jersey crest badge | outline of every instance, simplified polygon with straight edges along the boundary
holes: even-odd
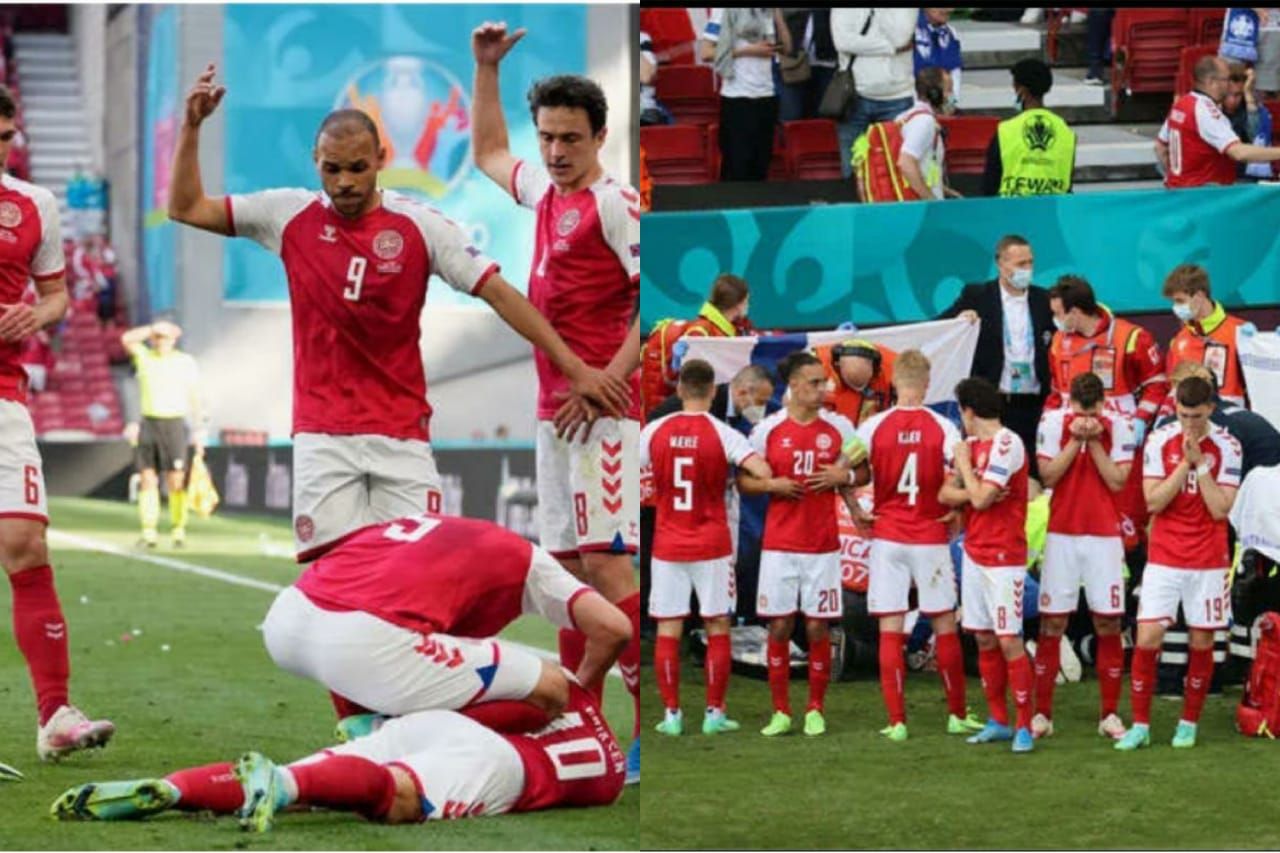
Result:
[[[22,222],[22,214],[20,209],[17,204],[9,201],[0,202],[0,226],[8,228],[15,228]]]
[[[404,241],[400,233],[394,230],[389,229],[378,232],[373,241],[373,251],[380,259],[391,260],[399,256],[403,249]]]
[[[817,448],[822,451],[830,449],[832,442],[831,437],[825,434],[821,434],[816,437],[815,442]]]
[[[573,232],[580,222],[580,212],[576,209],[570,209],[561,216],[557,223],[556,229],[558,234],[562,237],[566,237]]]

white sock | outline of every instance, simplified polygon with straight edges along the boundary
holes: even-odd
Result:
[[[280,781],[285,791],[288,803],[293,803],[297,801],[298,797],[298,787],[296,779],[290,769],[284,766],[277,766],[276,770]]]

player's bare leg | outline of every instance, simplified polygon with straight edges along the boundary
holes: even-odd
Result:
[[[1098,733],[1116,740],[1124,735],[1125,727],[1118,713],[1118,705],[1123,673],[1123,647],[1121,634],[1122,618],[1118,616],[1093,616],[1096,637],[1095,662],[1099,682],[1100,706]]]
[[[905,667],[904,652],[906,637],[904,632],[905,620],[903,613],[879,617],[879,669],[881,692],[888,716],[888,726],[879,732],[895,742],[901,742],[907,739],[905,699]]]
[[[736,731],[741,727],[737,722],[727,717],[725,700],[731,667],[730,617],[725,616],[704,619],[708,645],[705,669],[707,699],[702,731],[707,735]]]
[[[680,661],[679,655],[684,623],[680,618],[658,620],[654,657],[655,680],[664,706],[664,718],[655,728],[659,733],[671,736],[679,736],[684,731],[679,696]],[[708,653],[708,671],[710,667],[710,653]]]
[[[1139,622],[1131,667],[1131,706],[1133,717],[1133,724],[1125,734],[1115,742],[1114,748],[1121,751],[1130,751],[1150,745],[1150,710],[1156,683],[1157,663],[1166,628],[1162,621]],[[1210,664],[1212,664],[1211,649],[1212,635],[1210,632]]]
[[[138,503],[141,526],[141,545],[150,548],[156,547],[158,535],[157,531],[160,512],[160,498],[158,474],[155,468],[144,468],[139,473],[139,482]]]
[[[175,547],[183,547],[185,543],[185,528],[188,516],[186,491],[185,487],[186,475],[186,470],[168,471],[165,479],[167,480],[172,542]]]
[[[768,629],[767,660],[768,676],[773,706],[773,713],[769,723],[760,733],[766,736],[776,736],[788,733],[791,728],[791,708],[789,694],[791,636],[794,629],[794,615],[770,618]]]
[[[939,675],[942,682],[948,706],[947,733],[952,734],[967,734],[981,730],[984,725],[969,713],[966,698],[966,687],[963,657],[955,611],[950,611],[930,617],[935,637],[935,656]]]
[[[809,698],[806,708],[804,731],[805,735],[814,736],[824,734],[826,730],[824,714],[825,695],[829,684],[832,658],[829,621],[825,619],[806,618],[806,634],[809,646],[808,663]]]
[[[0,556],[12,590],[13,633],[17,643],[26,660],[36,696],[38,712],[37,751],[42,760],[53,760],[78,749],[105,745],[114,733],[114,725],[107,720],[90,721],[68,700],[69,661],[67,629],[54,584],[45,537],[45,522],[31,519],[3,518],[0,522]]]
[[[1061,641],[1069,620],[1069,614],[1041,614],[1034,664],[1035,698],[1034,708],[1035,713],[1031,722],[1032,735],[1036,738],[1051,736],[1054,730],[1052,705],[1057,676],[1060,669]]]

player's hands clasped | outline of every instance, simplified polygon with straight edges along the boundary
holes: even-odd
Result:
[[[226,91],[225,86],[213,84],[213,79],[216,72],[215,64],[210,63],[198,77],[195,84],[188,93],[186,100],[186,123],[191,127],[197,127],[210,115],[215,111]]]
[[[514,46],[528,32],[523,28],[519,28],[512,35],[507,36],[507,26],[505,22],[485,22],[474,30],[472,36],[473,57],[479,65],[497,65]]]
[[[768,492],[771,496],[787,499],[799,500],[805,496],[805,488],[800,482],[787,477],[776,477],[769,481]]]
[[[830,464],[823,467],[806,478],[805,484],[808,491],[817,492],[833,490],[849,484],[848,469],[834,464]]]
[[[599,406],[613,417],[624,417],[631,401],[630,389],[627,381],[605,370],[584,366],[578,374],[570,379],[570,387],[575,395],[585,398]]]
[[[1193,468],[1198,466],[1203,459],[1203,454],[1199,445],[1199,440],[1188,436],[1184,436],[1183,441],[1183,446],[1185,459]]]
[[[0,304],[0,340],[9,343],[15,343],[23,340],[36,332],[40,327],[40,323],[32,306],[24,302],[9,304]]]

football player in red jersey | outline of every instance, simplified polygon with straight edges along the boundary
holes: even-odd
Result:
[[[436,274],[454,288],[480,297],[565,374],[568,386],[620,411],[627,405],[627,387],[576,355],[530,302],[502,278],[495,263],[480,254],[457,225],[437,211],[405,195],[377,188],[376,181],[386,153],[373,120],[359,110],[337,110],[322,120],[313,152],[323,191],[281,189],[215,198],[205,195],[199,170],[198,139],[201,125],[216,109],[227,90],[214,82],[215,67],[211,63],[189,92],[176,150],[168,207],[170,219],[221,235],[248,237],[282,258],[289,284],[294,346],[294,521],[296,550],[300,563],[315,558],[352,532],[370,524],[441,508],[440,480],[431,451],[426,384],[420,347],[420,319],[429,278]]]
[[[63,318],[68,304],[58,202],[52,192],[2,172],[17,131],[17,106],[9,90],[0,85],[0,363],[0,561],[11,585],[14,637],[26,661],[37,701],[37,752],[42,760],[51,760],[78,749],[106,744],[115,730],[107,720],[92,721],[68,701],[69,661],[67,628],[55,587],[46,538],[48,515],[41,459],[27,402],[28,377],[21,364],[22,345],[28,338]],[[34,281],[39,300],[32,305],[22,299],[30,280]]]
[[[1125,730],[1117,712],[1123,666],[1123,651],[1120,632],[1124,606],[1123,549],[1120,512],[1115,496],[1125,487],[1134,453],[1133,420],[1115,411],[1104,411],[1105,388],[1102,379],[1092,372],[1078,375],[1070,382],[1070,409],[1047,409],[1041,420],[1036,440],[1043,485],[1053,489],[1040,582],[1040,628],[1035,659],[1036,713],[1031,722],[1035,738],[1053,734],[1052,700],[1060,662],[1060,643],[1070,615],[1076,611],[1082,583],[1097,636],[1097,666],[1101,703],[1098,728],[1099,734],[1119,739]]]
[[[1213,675],[1213,638],[1215,630],[1226,628],[1231,618],[1230,578],[1227,521],[1239,485],[1242,459],[1240,444],[1224,429],[1208,420],[1214,408],[1213,386],[1200,376],[1189,376],[1176,385],[1177,421],[1153,431],[1144,448],[1144,489],[1153,518],[1149,560],[1143,575],[1138,614],[1138,632],[1131,667],[1131,700],[1134,724],[1114,746],[1124,752],[1149,745],[1150,706],[1156,679],[1157,662],[1166,627],[1174,621],[1180,604],[1189,629],[1189,651],[1182,712],[1171,743],[1177,749],[1196,745],[1199,716]]]
[[[978,377],[963,380],[955,387],[967,438],[953,450],[958,480],[943,485],[938,498],[947,505],[967,507],[962,578],[963,628],[976,634],[982,680],[990,714],[985,728],[968,739],[969,744],[1011,740],[1014,752],[1030,752],[1035,745],[1030,730],[1033,677],[1031,665],[1022,642],[1023,598],[1027,560],[1026,523],[1029,460],[1019,436],[1001,424],[1001,397],[993,383]],[[1006,684],[1012,687],[1016,710],[1016,728],[1010,729],[1006,701]]]

